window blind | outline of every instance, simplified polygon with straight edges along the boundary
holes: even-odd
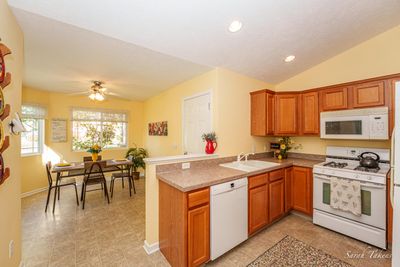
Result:
[[[72,111],[72,120],[75,121],[86,121],[107,122],[122,122],[127,123],[128,121],[128,116],[126,112],[120,112],[110,111],[100,110],[80,109],[74,108]]]
[[[22,106],[21,113],[21,117],[25,119],[44,119],[46,115],[46,110],[45,108],[38,105],[34,105],[24,104]]]

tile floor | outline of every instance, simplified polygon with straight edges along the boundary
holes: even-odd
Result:
[[[148,256],[142,248],[144,240],[144,179],[136,181],[137,194],[129,198],[128,188],[122,189],[120,182],[116,183],[114,197],[111,204],[107,205],[100,191],[88,192],[85,210],[76,206],[73,188],[64,188],[61,194],[61,200],[56,206],[56,211],[54,216],[51,211],[44,213],[44,207],[46,196],[45,192],[22,199],[23,241],[23,260],[26,267],[35,266],[161,266],[169,266],[162,254],[158,252]],[[295,215],[290,215],[279,222],[260,232],[239,246],[215,261],[206,265],[211,266],[245,266],[285,236],[290,235],[300,240],[356,266],[390,266],[390,259],[370,259],[370,254],[374,249],[363,243],[314,225],[310,221]],[[364,258],[360,259],[349,258],[347,254],[362,256],[364,251]]]

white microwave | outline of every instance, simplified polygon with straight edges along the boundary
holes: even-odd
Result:
[[[360,139],[385,140],[389,139],[388,127],[389,129],[388,108],[386,107],[382,107],[378,108],[355,109],[339,111],[323,112],[320,113],[320,137],[324,139]]]

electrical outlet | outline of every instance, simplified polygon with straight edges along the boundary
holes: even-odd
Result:
[[[13,257],[14,253],[14,240],[11,240],[9,243],[9,259],[11,259]]]
[[[189,169],[190,167],[190,162],[185,162],[187,163],[182,163],[182,169]]]

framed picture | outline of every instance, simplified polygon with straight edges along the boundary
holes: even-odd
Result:
[[[54,119],[51,121],[52,135],[52,142],[56,143],[67,142],[67,120],[65,119]]]
[[[160,122],[148,123],[148,134],[151,136],[167,136],[168,134],[168,123],[167,121],[164,121]]]

